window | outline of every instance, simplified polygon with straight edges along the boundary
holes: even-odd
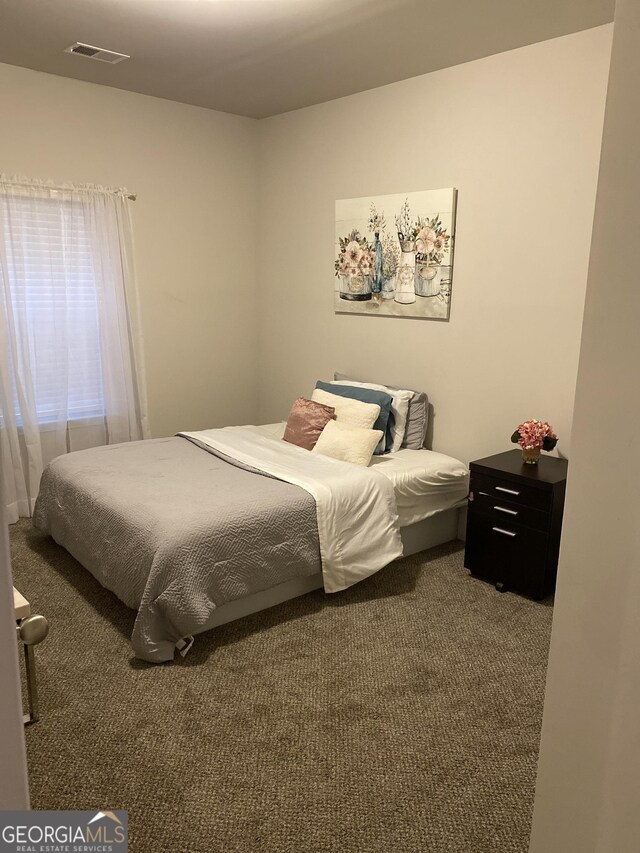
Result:
[[[6,262],[0,265],[0,291],[11,304],[8,313],[15,319],[15,341],[19,359],[24,359],[32,379],[38,423],[55,422],[66,409],[66,421],[104,417],[104,404],[97,288],[86,208],[79,204],[45,197],[38,199],[14,197],[0,200],[2,252]],[[19,419],[20,413],[15,381],[13,381],[14,406]]]
[[[139,440],[148,437],[141,336],[139,332],[137,291],[133,261],[133,240],[129,192],[125,190],[92,185],[56,185],[52,182],[0,174],[0,478],[11,521],[32,513],[45,464],[61,454],[95,446]]]

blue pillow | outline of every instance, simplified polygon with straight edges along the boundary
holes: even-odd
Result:
[[[393,428],[395,424],[395,419],[391,410],[392,396],[384,392],[348,385],[338,385],[327,382],[317,381],[315,387],[332,394],[357,400],[367,403],[380,405],[380,414],[374,424],[373,429],[382,431],[384,435],[375,450],[373,455],[381,455],[390,451],[393,443]]]

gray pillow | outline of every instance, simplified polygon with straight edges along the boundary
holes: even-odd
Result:
[[[410,400],[406,427],[402,447],[412,449],[421,449],[424,445],[428,424],[428,396],[425,392],[413,391],[413,396]],[[333,377],[337,381],[350,381],[364,382],[368,381],[336,372]],[[391,390],[401,390],[401,386],[388,385],[387,383],[378,382],[374,384],[384,385]]]

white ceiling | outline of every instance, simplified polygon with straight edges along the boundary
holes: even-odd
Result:
[[[322,102],[442,68],[613,21],[614,0],[0,0],[0,61],[65,76],[196,105],[259,118]],[[63,53],[75,40],[130,55],[131,59],[114,66]]]

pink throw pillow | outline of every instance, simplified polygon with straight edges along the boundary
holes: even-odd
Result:
[[[311,451],[314,447],[319,437],[327,423],[335,418],[335,408],[300,397],[295,401],[288,418],[283,440]]]

